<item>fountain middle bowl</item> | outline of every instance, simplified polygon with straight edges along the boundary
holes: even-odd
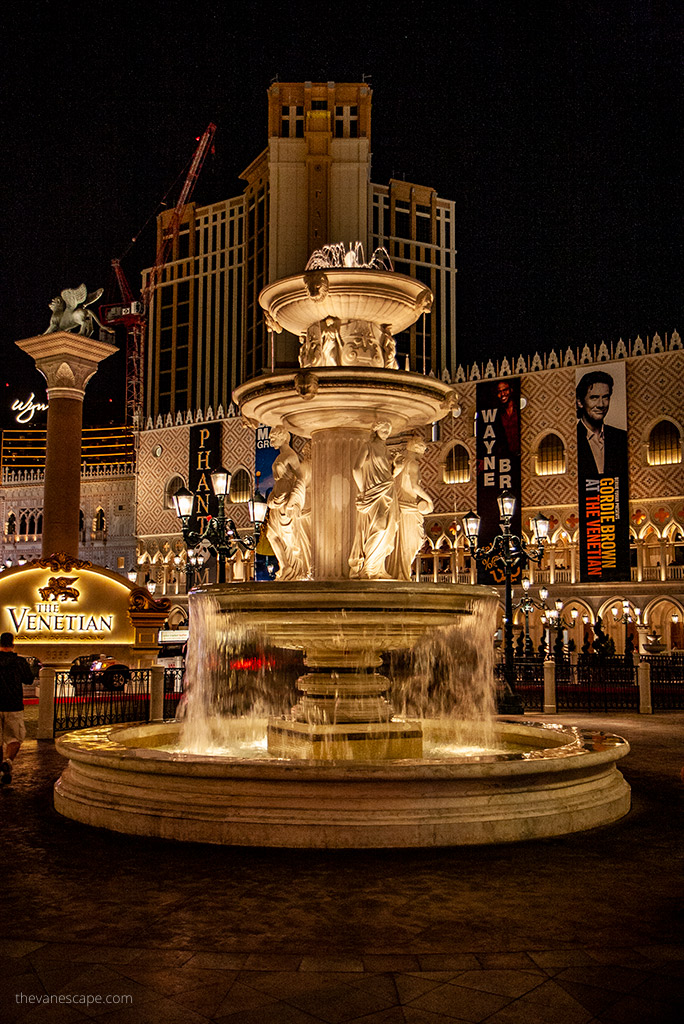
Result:
[[[191,602],[213,600],[223,613],[237,615],[246,626],[256,629],[278,647],[296,649],[327,648],[332,652],[387,651],[411,647],[430,630],[451,625],[458,616],[472,615],[475,605],[494,604],[499,598],[492,587],[451,584],[435,584],[423,585],[411,582],[347,580],[255,583],[216,585],[195,588],[191,595]]]

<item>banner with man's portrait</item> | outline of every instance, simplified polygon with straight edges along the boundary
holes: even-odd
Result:
[[[600,368],[577,368],[576,376],[578,495],[580,527],[580,582],[597,582],[630,580],[628,449],[627,434],[626,366],[624,362],[601,364]]]
[[[511,491],[516,499],[514,516],[511,522],[511,529],[514,534],[521,535],[521,455],[520,432],[520,378],[507,378],[502,380],[478,382],[476,392],[477,413],[476,420],[477,500],[477,509],[481,522],[478,544],[482,547],[488,545],[501,530],[499,509],[497,500],[503,491]],[[503,567],[499,561],[485,559],[478,563],[478,583],[500,585],[504,579]],[[522,565],[512,571],[516,580],[522,575]]]

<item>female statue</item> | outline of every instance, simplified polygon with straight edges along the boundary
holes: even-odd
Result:
[[[414,559],[424,543],[425,535],[423,516],[432,512],[434,506],[431,498],[422,487],[420,479],[419,460],[428,447],[422,437],[416,436],[409,439],[405,452],[395,458],[395,465],[399,470],[396,480],[396,486],[399,514],[399,522],[396,543],[389,565],[390,572],[395,579],[406,580],[411,579],[411,567]]]
[[[393,549],[397,530],[397,501],[394,486],[394,476],[399,470],[394,468],[385,442],[391,433],[391,424],[385,420],[374,424],[369,441],[362,447],[353,470],[353,477],[359,491],[356,501],[357,516],[355,537],[349,559],[350,578],[373,579],[392,579],[385,567],[386,560]]]
[[[290,444],[290,434],[283,426],[276,426],[271,429],[270,440],[272,446],[279,448],[279,453],[273,464],[274,485],[267,500],[269,510],[266,528],[266,535],[279,563],[276,580],[295,580],[307,578],[310,570],[310,542],[306,536],[306,525],[302,520],[302,512],[306,504],[306,472],[302,472],[302,464]]]

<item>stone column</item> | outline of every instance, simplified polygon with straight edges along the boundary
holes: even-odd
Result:
[[[40,688],[37,739],[53,739],[54,733],[55,669],[48,667],[42,667],[39,674]]]
[[[16,345],[33,358],[38,369],[46,379],[49,404],[48,411],[43,513],[42,557],[60,552],[77,558],[79,553],[79,524],[81,461],[82,407],[86,384],[95,373],[101,361],[118,350],[116,346],[87,337],[67,332],[56,332],[19,341]]]
[[[653,714],[650,667],[650,664],[645,661],[640,661],[638,665],[639,707],[639,714]]]
[[[543,709],[543,714],[555,714],[557,710],[556,697],[556,669],[555,660],[548,658],[544,662],[543,668],[544,680]]]
[[[356,530],[356,511],[355,502],[357,491],[352,472],[362,444],[370,437],[368,429],[340,428],[317,431],[312,436],[312,563],[315,580],[337,580],[349,578],[349,558]]]

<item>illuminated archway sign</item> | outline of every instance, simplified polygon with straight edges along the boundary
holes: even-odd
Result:
[[[157,633],[171,606],[167,599],[153,600],[147,591],[134,585],[114,572],[64,555],[55,555],[0,574],[0,632],[9,631],[14,635],[18,648],[31,648],[31,653],[50,663],[71,661],[78,652],[73,648],[85,645],[94,651],[118,651],[119,655],[139,656],[136,660],[148,660],[146,655],[157,650]]]

